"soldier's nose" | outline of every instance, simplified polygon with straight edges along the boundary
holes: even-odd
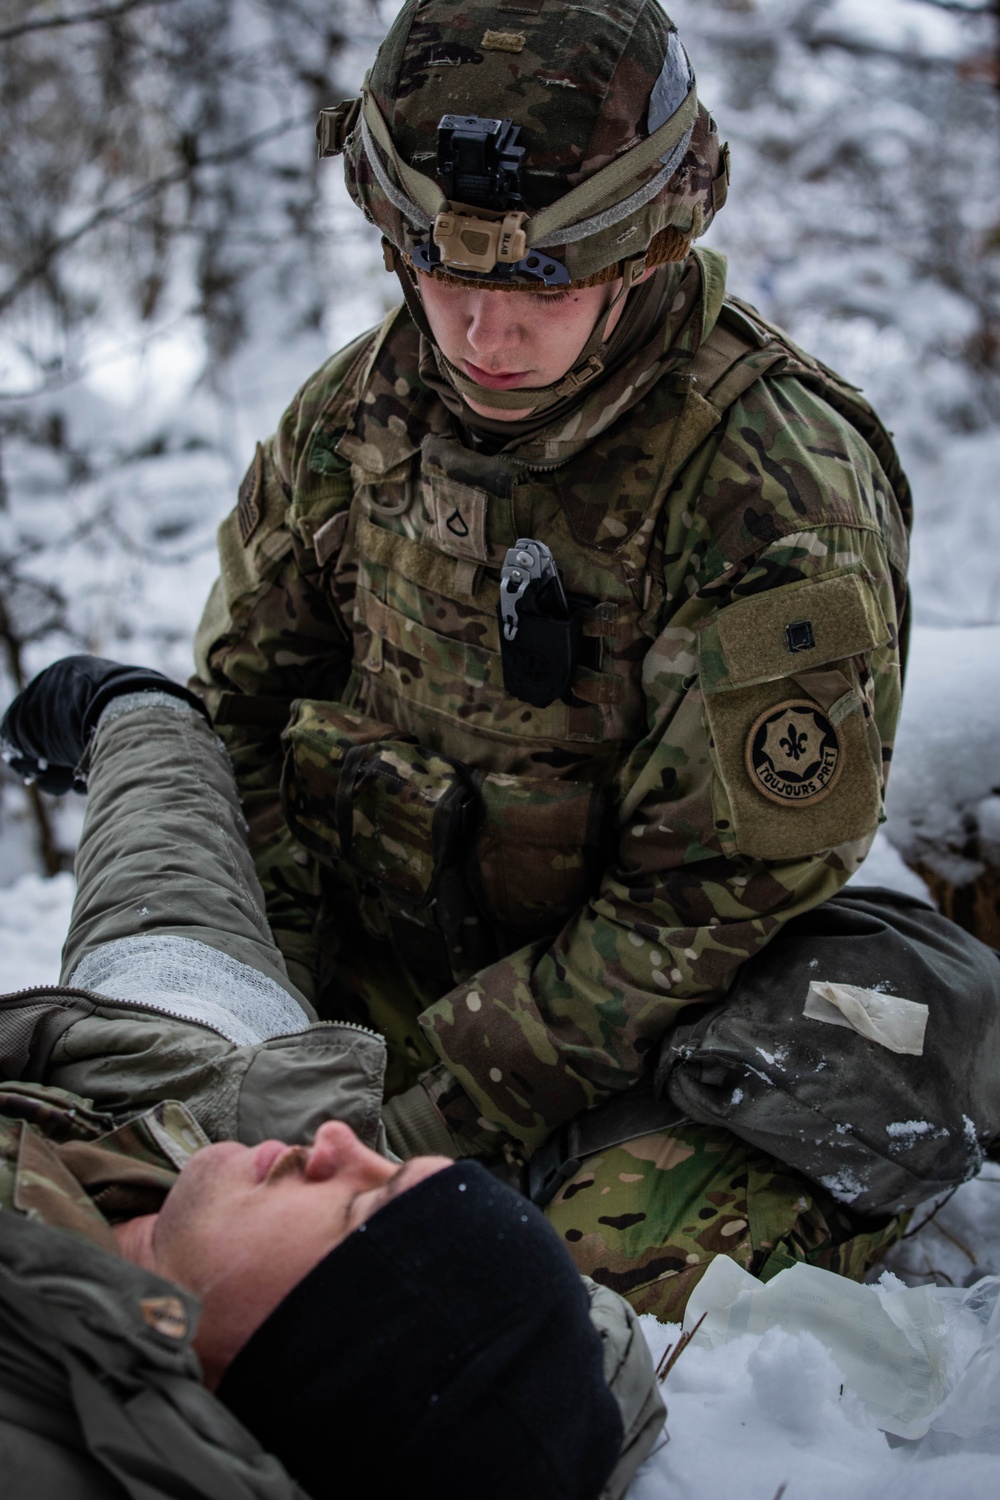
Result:
[[[514,348],[520,340],[520,328],[514,310],[510,305],[518,300],[516,293],[495,292],[474,294],[469,309],[466,336],[470,347],[481,355],[490,355]]]

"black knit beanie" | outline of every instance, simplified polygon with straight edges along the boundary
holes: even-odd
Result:
[[[562,1244],[536,1208],[475,1163],[460,1162],[395,1197],[312,1269],[254,1334],[228,1369],[218,1389],[219,1397],[315,1500],[341,1500],[351,1495],[433,1494],[436,1500],[596,1500],[616,1463],[623,1434],[618,1407],[603,1377],[601,1342],[589,1319],[587,1293]]]

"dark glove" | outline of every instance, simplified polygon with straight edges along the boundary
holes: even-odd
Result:
[[[148,668],[122,665],[96,656],[80,655],[61,659],[37,675],[10,705],[0,724],[0,746],[4,757],[16,772],[36,782],[42,790],[58,795],[73,789],[83,792],[86,788],[86,776],[79,768],[101,713],[112,699],[125,693],[148,690],[163,692],[179,698],[209,717],[204,705],[194,694],[157,671]]]

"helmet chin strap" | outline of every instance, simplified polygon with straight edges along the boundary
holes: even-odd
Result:
[[[431,331],[411,270],[395,255],[393,267],[401,284],[406,303],[418,327],[434,346],[442,372],[463,399],[490,410],[533,412],[544,411],[574,394],[603,373],[604,363],[600,353],[605,340],[607,326],[612,314],[646,270],[646,257],[644,253],[625,262],[620,289],[600,317],[572,367],[557,381],[545,386],[503,391],[488,389],[465,375],[446,358]],[[505,290],[498,295],[517,296],[518,292]]]

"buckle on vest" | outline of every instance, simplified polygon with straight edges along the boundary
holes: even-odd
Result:
[[[556,388],[556,392],[560,397],[574,392],[588,383],[603,371],[604,363],[598,355],[594,354],[589,357],[584,364],[571,370],[565,375]]]

